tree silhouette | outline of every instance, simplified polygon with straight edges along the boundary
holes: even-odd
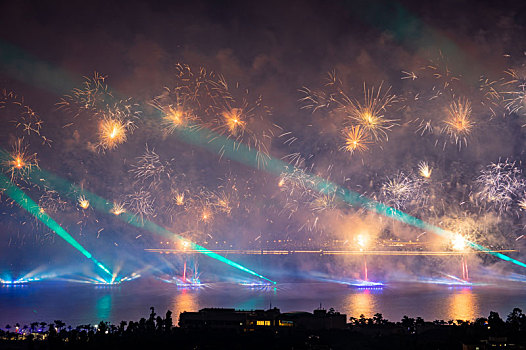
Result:
[[[379,325],[384,323],[383,315],[380,313],[375,313],[373,317],[373,323]]]
[[[172,316],[171,318],[172,313],[169,309],[166,313],[164,323],[165,332],[170,332],[173,326]]]
[[[366,325],[367,321],[367,320],[364,314],[361,314],[359,317],[359,321],[358,321],[360,325]]]
[[[100,334],[105,334],[108,330],[108,324],[106,322],[102,321],[101,320],[98,326],[98,332],[102,333]]]
[[[126,325],[127,325],[127,322],[125,321],[121,321],[119,327],[119,333],[122,333],[120,334],[124,333]]]
[[[519,331],[523,330],[525,328],[526,320],[526,316],[522,311],[520,308],[514,308],[512,312],[508,315],[506,322],[506,323],[510,325],[514,330]]]
[[[488,317],[488,326],[489,326],[494,329],[500,329],[504,326],[504,322],[500,317],[498,313],[499,312],[490,311],[490,313]]]
[[[414,318],[410,318],[406,315],[404,315],[401,321],[401,325],[408,331],[410,332],[414,332],[415,323],[415,319]]]
[[[161,333],[164,327],[164,321],[161,316],[157,316],[156,321],[156,331]]]
[[[54,324],[58,331],[60,331],[65,325],[66,324],[62,321],[60,320],[56,320],[55,319]]]
[[[56,337],[57,333],[57,332],[53,324],[51,323],[50,322],[48,329],[48,337],[52,339],[52,338]]]
[[[148,332],[152,332],[155,331],[155,318],[156,314],[154,310],[154,307],[150,307],[151,312],[147,321],[146,322],[145,327],[146,325],[146,329]]]

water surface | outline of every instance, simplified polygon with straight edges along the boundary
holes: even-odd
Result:
[[[427,320],[471,319],[488,315],[490,311],[498,311],[503,319],[516,306],[526,311],[526,291],[518,287],[477,286],[469,287],[452,287],[440,285],[393,283],[379,289],[359,289],[335,283],[282,283],[270,288],[251,288],[231,283],[211,283],[199,289],[181,289],[176,286],[153,279],[141,279],[110,287],[67,283],[35,283],[22,286],[0,286],[0,327],[18,322],[22,325],[32,322],[61,320],[71,325],[97,323],[102,320],[115,323],[148,317],[151,306],[155,307],[156,312],[164,316],[165,310],[172,310],[174,322],[181,311],[196,311],[205,307],[224,307],[249,310],[277,307],[283,312],[292,311],[311,311],[318,307],[331,308],[357,318],[361,313],[368,317],[378,312],[390,320],[400,320],[403,315],[420,316]]]

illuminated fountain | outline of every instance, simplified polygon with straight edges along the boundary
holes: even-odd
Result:
[[[451,240],[451,243],[452,249],[456,251],[463,252],[465,251],[467,247],[465,238],[462,235],[458,234],[454,234]],[[469,281],[469,275],[466,257],[465,254],[461,254],[462,279],[467,282]]]
[[[383,286],[383,283],[370,281],[369,280],[367,262],[366,254],[370,241],[370,239],[367,233],[359,233],[355,238],[356,244],[359,249],[359,251],[363,253],[363,279],[350,283],[353,287],[364,288],[373,288],[377,287],[379,288]]]

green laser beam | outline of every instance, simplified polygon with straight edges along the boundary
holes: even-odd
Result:
[[[431,224],[401,211],[365,197],[358,193],[344,188],[332,182],[315,175],[303,173],[307,178],[306,184],[311,188],[323,194],[333,194],[350,205],[359,206],[373,212],[396,220],[408,225],[432,232],[450,239],[454,233]],[[250,148],[245,145],[218,134],[210,130],[186,127],[176,129],[177,135],[180,139],[215,153],[219,152],[228,158],[242,164],[256,168],[260,168],[261,164],[259,160],[262,156],[255,150]],[[293,173],[302,170],[269,155],[264,163],[263,170],[279,176],[284,173]],[[522,267],[526,267],[525,263],[498,252],[494,252],[490,249],[471,241],[465,241],[469,246],[478,251],[489,254]]]
[[[90,202],[90,206],[108,215],[113,207],[113,203],[108,201],[92,192],[88,191],[65,180],[56,175],[41,169],[33,169],[29,175],[31,182],[49,186],[58,192],[68,194],[72,199],[76,201],[75,193],[80,193]],[[276,283],[268,278],[242,265],[220,255],[202,246],[187,240],[183,237],[168,230],[148,220],[142,220],[136,216],[129,213],[121,213],[118,218],[129,224],[149,231],[171,239],[176,238],[181,241],[189,243],[191,248],[203,254],[237,269],[272,283]]]
[[[3,64],[2,70],[21,81],[62,94],[75,85],[75,80],[63,70],[41,61],[4,41],[0,41],[0,60]],[[443,236],[449,236],[453,233],[383,204],[366,198],[355,192],[350,191],[314,175],[308,175],[312,180],[312,188],[324,193],[334,193],[341,199],[352,205],[357,205],[415,227],[431,231]],[[255,151],[240,143],[231,140],[208,130],[201,130],[187,127],[177,129],[177,135],[183,140],[216,153],[220,153],[235,161],[259,169],[260,165],[261,153]],[[407,19],[418,22],[418,19],[401,7],[396,7],[397,16],[385,22],[383,18],[379,22],[394,32],[399,38],[407,43],[435,43],[457,56],[462,53],[456,45],[436,33],[431,33],[426,27],[426,33],[416,41],[414,35],[420,35],[419,31],[403,24],[408,23]],[[268,172],[279,175],[285,172],[292,172],[297,169],[278,159],[263,155],[265,159],[264,166]],[[524,263],[500,253],[493,253],[487,248],[468,240],[467,244],[476,250],[493,255],[505,261],[511,262],[522,267],[526,267]],[[364,14],[367,21],[378,23],[377,11],[368,8]]]
[[[112,272],[94,257],[64,229],[46,213],[42,210],[39,205],[35,202],[22,190],[13,184],[4,174],[0,173],[0,188],[5,189],[6,194],[18,204],[22,208],[31,214],[77,250],[87,258],[94,262],[97,267],[113,278]]]
[[[36,87],[50,91],[59,95],[65,94],[70,91],[72,86],[82,85],[82,81],[72,75],[68,72],[40,59],[5,41],[0,40],[0,62],[3,62],[0,66],[0,71],[8,73],[9,75],[18,80]]]

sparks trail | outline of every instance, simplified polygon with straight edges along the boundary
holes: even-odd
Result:
[[[163,93],[152,100],[150,104],[162,114],[161,127],[164,133],[169,135],[179,128],[198,128],[209,126],[210,120],[209,120],[212,109],[212,98],[210,81],[215,80],[215,74],[201,67],[194,72],[189,65],[181,64],[176,64],[173,87],[165,87]]]
[[[10,175],[11,181],[16,183],[20,180],[25,180],[34,167],[38,167],[37,153],[31,153],[28,149],[29,145],[24,143],[24,139],[17,139],[12,146],[12,150],[9,154],[4,154],[2,164],[6,172]]]
[[[521,115],[525,115],[526,105],[526,68],[523,67],[519,70],[511,69],[505,70],[506,78],[502,85],[505,90],[501,93],[504,97],[504,102],[506,110],[510,113]]]
[[[516,206],[519,206],[526,190],[526,183],[521,168],[515,164],[517,163],[506,160],[505,161],[491,164],[481,170],[478,178],[476,179],[475,184],[478,191],[476,192],[477,198],[490,207],[494,209],[500,214],[516,209]]]
[[[0,114],[2,120],[5,120],[13,125],[16,129],[21,130],[23,134],[28,135],[35,134],[39,135],[43,124],[42,120],[39,116],[30,106],[26,104],[23,97],[17,96],[15,92],[2,89],[0,95]],[[42,135],[41,137],[46,140]],[[3,126],[7,128],[7,125]]]
[[[406,175],[402,172],[393,177],[387,179],[387,181],[382,184],[382,198],[384,203],[397,209],[406,209],[410,205],[412,206],[425,205],[427,200],[427,196],[422,179],[418,178],[412,174]]]
[[[376,141],[388,139],[388,133],[395,125],[396,120],[387,119],[385,116],[387,109],[397,100],[395,95],[390,94],[391,87],[382,92],[382,84],[375,90],[374,86],[368,90],[364,82],[363,89],[364,99],[363,103],[356,100],[353,101],[346,96],[340,102],[342,111],[347,115],[350,123],[358,125],[371,134]]]
[[[213,106],[215,117],[213,124],[213,131],[230,139],[234,140],[234,146],[241,144],[245,145],[256,150],[256,156],[259,165],[263,167],[269,158],[270,145],[275,135],[282,130],[277,124],[272,123],[270,119],[271,113],[270,108],[263,103],[262,96],[252,96],[247,89],[241,88],[239,84],[230,85],[223,76],[218,76],[216,80],[210,81],[212,94]]]
[[[453,142],[460,148],[462,144],[467,145],[467,140],[475,125],[475,123],[472,119],[471,113],[472,113],[471,103],[466,99],[461,99],[451,102],[448,108],[448,117],[444,120],[443,133],[450,137]]]
[[[73,116],[73,121],[65,125],[64,128],[69,128],[74,125],[79,128],[91,129],[94,123],[98,128],[89,139],[93,140],[94,148],[101,152],[111,151],[115,149],[121,144],[125,142],[137,127],[136,124],[140,117],[142,112],[137,104],[131,98],[117,99],[109,87],[106,83],[106,76],[99,74],[96,71],[92,77],[84,77],[84,85],[80,88],[75,88],[68,94],[63,96],[57,104],[57,108]]]
[[[352,154],[356,151],[359,152],[363,152],[368,150],[368,144],[372,143],[368,134],[366,130],[359,125],[355,126],[351,126],[343,130],[343,135],[345,143],[340,149],[342,149]]]
[[[343,83],[334,71],[329,73],[324,85],[319,89],[301,88],[300,92],[305,96],[300,99],[301,108],[310,110],[314,113],[320,113],[324,111],[328,113],[327,118],[331,118],[337,126],[346,143],[339,149],[352,153],[358,151],[362,152],[368,150],[369,144],[378,143],[388,140],[388,134],[393,127],[397,125],[397,120],[386,117],[393,105],[399,102],[396,96],[391,93],[391,88],[383,89],[383,82],[377,87],[367,88],[364,81],[363,88],[363,100],[359,98],[353,98],[345,91]]]
[[[433,169],[434,168],[430,167],[428,163],[424,161],[422,161],[418,164],[418,168],[420,176],[425,177],[423,178],[429,179],[431,176]]]
[[[134,175],[135,181],[135,185],[143,185],[150,189],[157,188],[160,184],[161,180],[165,179],[169,180],[172,178],[170,162],[165,162],[161,161],[160,156],[156,153],[154,149],[149,149],[147,144],[143,155],[136,158],[136,163],[131,165],[130,173]]]

